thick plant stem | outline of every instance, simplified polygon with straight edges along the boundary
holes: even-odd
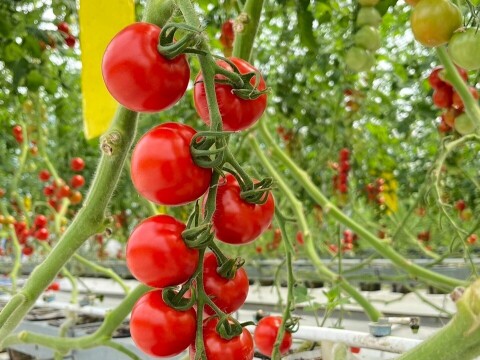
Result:
[[[368,316],[372,321],[376,321],[383,315],[366,299],[352,286],[348,282],[346,279],[340,277],[325,266],[319,257],[308,228],[301,204],[291,190],[291,188],[284,180],[262,151],[255,137],[250,135],[249,138],[253,150],[257,156],[257,158],[275,180],[277,185],[282,191],[289,201],[301,228],[304,233],[305,249],[309,257],[316,269],[320,277],[325,280],[334,283],[338,283],[340,287],[356,301],[364,309]]]
[[[454,87],[457,92],[460,96],[463,102],[466,113],[476,125],[476,132],[478,133],[480,130],[480,108],[477,101],[473,97],[469,90],[467,85],[457,70],[447,51],[445,46],[441,46],[436,48],[437,54],[447,73],[446,74],[447,79]]]
[[[5,347],[17,344],[38,344],[42,346],[48,347],[60,352],[67,352],[73,349],[86,349],[101,345],[110,340],[112,334],[127,316],[136,302],[147,292],[152,289],[146,285],[140,284],[128,294],[116,308],[107,314],[103,323],[94,333],[82,337],[74,338],[62,338],[23,331],[17,334],[11,335],[4,340]]]
[[[346,215],[330,201],[326,197],[315,185],[311,180],[307,173],[298,167],[280,148],[273,140],[266,126],[265,122],[260,122],[259,130],[265,142],[281,162],[291,171],[292,175],[303,187],[307,192],[317,203],[323,207],[325,212],[328,213],[338,221],[350,228],[385,258],[391,260],[393,264],[407,272],[413,277],[417,277],[430,284],[443,286],[449,288],[453,288],[457,286],[467,286],[467,282],[439,274],[424,268],[413,263],[406,259],[387,244],[383,242],[372,233]]]
[[[105,211],[121,173],[125,159],[132,144],[136,132],[137,114],[120,106],[116,114],[112,127],[102,140],[102,148],[104,152],[97,172],[85,201],[84,205],[57,244],[43,262],[34,269],[21,292],[27,299],[9,315],[9,319],[0,330],[0,349],[4,340],[18,325],[43,291],[52,281],[65,264],[86,239],[104,229]]]
[[[235,37],[233,53],[234,56],[251,62],[253,45],[259,27],[261,12],[262,12],[264,0],[247,0],[240,15],[236,20],[235,31]]]
[[[468,288],[457,303],[457,312],[448,325],[444,327],[432,336],[413,349],[398,358],[400,360],[428,360],[432,359],[441,360],[447,360],[458,359],[467,360],[475,358],[480,355],[480,281],[478,280]]]

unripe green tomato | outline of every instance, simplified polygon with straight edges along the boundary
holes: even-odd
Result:
[[[375,59],[372,53],[362,48],[358,47],[352,47],[347,51],[346,58],[347,67],[356,72],[360,72],[369,70],[375,63]]]
[[[474,132],[476,127],[474,122],[472,120],[468,115],[464,113],[455,118],[454,126],[455,130],[462,135],[465,135],[470,134]]]
[[[463,18],[459,8],[448,0],[421,0],[413,9],[411,17],[411,27],[416,40],[425,46],[430,47],[436,47],[447,43],[451,38],[454,32],[462,26],[463,22]]]
[[[359,0],[359,4],[362,6],[374,6],[380,1],[378,0]]]
[[[370,51],[375,51],[380,48],[381,44],[380,34],[379,34],[378,30],[373,27],[369,26],[362,26],[357,32],[354,36],[354,41],[356,45]]]
[[[375,27],[376,27],[381,23],[382,19],[382,18],[379,12],[373,7],[361,7],[359,11],[357,17],[356,24],[359,28],[365,25],[369,25]]]
[[[448,51],[453,61],[459,66],[467,70],[476,70],[480,68],[480,35],[475,28],[469,28],[462,32],[458,32],[453,35],[448,44]]]

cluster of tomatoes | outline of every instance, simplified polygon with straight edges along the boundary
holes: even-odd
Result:
[[[348,175],[350,168],[350,161],[349,163],[350,155],[350,150],[347,148],[342,148],[339,153],[339,163],[334,163],[330,166],[339,173],[335,174],[333,178],[333,184],[334,190],[340,192],[338,193],[344,194],[348,193]]]
[[[368,202],[369,201],[375,203],[379,205],[383,205],[385,203],[385,199],[383,195],[385,188],[385,180],[382,178],[378,178],[373,182],[366,185],[365,189],[367,193]]]
[[[234,26],[234,20],[230,19],[228,20],[222,24],[221,31],[220,39],[219,40],[223,47],[223,52],[226,57],[231,56],[233,49],[233,44],[235,39]]]
[[[69,48],[73,48],[74,47],[76,43],[76,39],[74,35],[72,35],[69,25],[65,21],[61,21],[63,22],[58,23],[57,28],[59,32],[63,38],[65,43]]]
[[[70,187],[63,179],[57,180],[51,180],[51,173],[46,169],[42,169],[38,175],[40,181],[47,183],[43,188],[43,193],[47,198],[48,203],[57,211],[59,210],[61,205],[60,202],[62,198],[68,198],[71,204],[74,205],[79,204],[82,200],[82,194],[78,189],[85,185],[85,180],[83,176],[79,174],[74,174],[70,180]],[[76,157],[71,160],[70,164],[71,170],[79,172],[85,168],[85,163],[83,159],[78,157]]]
[[[156,289],[144,295],[133,308],[130,323],[132,338],[141,350],[152,356],[173,356],[190,347],[190,354],[194,357],[197,325],[196,307],[173,308],[164,300],[170,289],[186,284],[194,293],[199,276],[202,280],[204,296],[212,300],[204,306],[204,313],[210,316],[203,322],[203,341],[208,359],[252,359],[254,351],[252,335],[243,327],[241,334],[230,339],[223,339],[216,329],[219,321],[242,306],[248,294],[249,282],[245,271],[237,261],[229,276],[221,275],[219,270],[229,259],[208,251],[200,264],[200,249],[189,247],[182,237],[187,225],[169,215],[156,215],[142,221],[132,232],[127,243],[126,256],[127,266],[136,279]],[[217,186],[216,205],[211,224],[214,235],[221,242],[240,245],[252,242],[268,229],[272,221],[274,210],[274,199],[269,191],[262,204],[247,203],[241,196],[241,188],[235,176],[227,173],[217,184],[211,185],[213,170],[197,165],[189,148],[197,131],[190,126],[174,122],[158,125],[146,133],[135,146],[131,160],[132,183],[140,195],[157,204],[172,206],[184,205],[196,201],[207,193],[210,186]],[[169,59],[162,55],[157,47],[161,29],[153,24],[136,23],[119,32],[109,44],[103,57],[102,70],[105,83],[112,96],[122,105],[130,110],[142,112],[157,112],[171,107],[183,97],[190,78],[190,69],[184,53]],[[239,131],[248,128],[258,120],[266,108],[267,95],[262,93],[253,98],[243,98],[223,75],[216,75],[215,90],[224,130]],[[260,92],[266,89],[266,84],[257,70],[246,61],[230,57],[227,61],[217,61],[218,66],[241,75],[252,73],[248,83]],[[201,72],[196,78],[194,89],[194,102],[198,114],[207,125],[211,122]],[[277,331],[281,322],[275,320],[272,325],[265,320],[265,325],[257,327],[258,348],[271,353],[275,339],[271,332],[262,333],[262,328],[275,326]],[[291,344],[291,335],[287,333],[282,348],[286,352]],[[177,293],[178,300],[190,298],[191,290]],[[271,338],[270,347],[264,347],[264,337]]]
[[[16,141],[20,144],[23,143],[24,139],[23,136],[23,130],[21,125],[15,125],[12,129],[13,136],[14,136]]]
[[[432,97],[433,102],[436,107],[444,110],[442,115],[440,124],[438,128],[440,133],[446,133],[454,129],[462,135],[468,134],[474,131],[475,126],[468,115],[464,111],[464,105],[462,99],[452,86],[442,78],[444,68],[439,66],[434,68],[429,76],[428,81],[430,85],[434,90]],[[458,72],[465,81],[468,81],[468,75],[465,69],[457,67]],[[479,98],[478,90],[474,87],[470,86],[469,88],[470,92],[475,99]]]
[[[375,7],[380,0],[359,0],[360,8],[357,15],[356,24],[357,31],[354,36],[354,46],[349,49],[346,54],[346,63],[349,68],[356,72],[360,72],[369,70],[374,65],[375,61],[374,55],[375,51],[379,49],[381,45],[381,40],[378,28],[382,20],[381,15]]]
[[[358,239],[358,235],[354,233],[351,230],[347,229],[343,231],[343,236],[341,240],[341,252],[343,253],[351,251],[355,250],[354,249],[357,245]],[[337,244],[329,244],[328,247],[331,252],[335,254],[338,253],[339,249]]]

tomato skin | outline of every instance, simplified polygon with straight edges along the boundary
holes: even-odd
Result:
[[[372,53],[358,46],[354,46],[348,50],[345,56],[345,60],[348,67],[352,70],[356,72],[360,72],[367,71],[374,65],[375,59]]]
[[[273,196],[270,191],[266,203],[262,205],[251,204],[242,199],[240,195],[241,188],[233,175],[229,174],[225,178],[220,180],[217,192],[216,205],[216,209],[213,216],[213,226],[217,239],[226,243],[240,245],[252,242],[268,229],[273,219],[275,205]]]
[[[373,51],[379,49],[381,45],[381,41],[379,31],[373,27],[367,25],[361,27],[354,36],[354,41],[356,45],[366,50]]]
[[[49,171],[45,169],[44,169],[40,171],[38,175],[40,181],[45,182],[49,180],[51,175]]]
[[[170,357],[178,354],[187,348],[195,340],[196,324],[196,311],[192,308],[186,311],[179,311],[168,306],[163,300],[161,290],[154,290],[142,296],[135,305],[132,310],[130,321],[130,329],[132,338],[137,346],[145,353],[152,356],[163,357]]]
[[[136,145],[131,158],[131,175],[134,186],[141,195],[149,200],[159,204],[168,205],[182,205],[194,201],[206,192],[210,184],[212,173],[212,169],[202,168],[195,164],[190,152],[190,145],[192,137],[196,134],[195,130],[189,126],[177,123],[164,123],[154,128],[145,134]]]
[[[254,341],[257,348],[260,353],[267,356],[271,356],[276,338],[282,321],[282,317],[278,316],[266,316],[259,321],[255,329],[254,334]],[[285,334],[283,338],[280,346],[280,350],[281,354],[286,354],[292,345],[292,334],[285,330]]]
[[[464,107],[463,101],[460,96],[456,91],[453,92],[452,101],[452,107],[458,110],[462,110]],[[478,100],[479,96],[477,89],[474,87],[469,87],[469,90],[474,99]]]
[[[38,228],[42,228],[46,227],[46,226],[48,222],[47,218],[43,215],[37,215],[34,221],[35,226]]]
[[[35,233],[35,238],[39,240],[40,241],[45,241],[48,239],[49,235],[49,233],[47,229],[45,228],[39,228]]]
[[[461,13],[457,6],[452,3],[448,0],[421,0],[413,9],[411,17],[411,27],[416,40],[425,46],[430,47],[436,47],[444,44],[448,42],[452,36],[454,32],[462,26],[463,18]]]
[[[157,112],[169,108],[179,101],[185,92],[190,78],[190,70],[185,54],[180,55],[172,59],[164,58],[157,50],[158,41],[161,29],[153,24],[139,22],[128,26],[116,35],[107,47],[102,62],[102,72],[105,83],[112,96],[122,105],[131,110],[141,112]]]
[[[232,93],[232,87],[227,84],[223,84],[215,83],[215,90],[220,112],[222,117],[223,129],[227,131],[240,131],[248,128],[258,121],[266,108],[267,102],[267,94],[263,94],[256,99],[252,100],[245,100]],[[195,80],[194,93],[194,102],[196,110],[198,114],[206,124],[210,124],[210,118],[207,103],[202,74],[200,73]],[[259,71],[245,60],[233,57],[228,59],[235,64],[242,75],[243,74]],[[266,89],[266,84],[262,76],[258,85],[258,90],[262,91]],[[223,61],[218,61],[217,64],[226,69],[232,70],[229,64]],[[250,81],[251,85],[255,85],[256,75]],[[217,75],[216,79],[222,79],[225,77]]]
[[[71,160],[70,165],[71,169],[75,171],[81,171],[84,169],[85,165],[85,163],[83,159],[79,157],[76,157]]]
[[[69,34],[70,32],[69,26],[68,23],[64,22],[60,22],[57,26],[58,31],[63,33],[65,34]]]
[[[448,51],[454,63],[467,70],[476,70],[480,69],[480,36],[475,28],[469,28],[464,31],[460,31],[455,33],[450,40],[448,46]]]
[[[243,267],[238,268],[234,279],[228,279],[223,277],[217,273],[218,263],[215,254],[211,252],[206,254],[205,253],[204,261],[203,280],[205,292],[222,311],[226,313],[231,313],[239,309],[244,303],[247,297],[249,288],[249,282],[247,274]],[[214,310],[207,306],[203,309],[207,314],[211,315],[215,314]]]
[[[234,20],[230,19],[228,20],[222,24],[220,40],[221,44],[226,48],[232,48],[234,43],[235,35],[233,25],[234,27]]]
[[[252,336],[247,329],[243,328],[242,334],[230,340],[223,339],[216,331],[216,327],[218,323],[218,318],[214,317],[210,317],[205,320],[203,326],[203,337],[206,356],[208,360],[252,360],[254,356],[254,344]],[[190,359],[195,360],[195,342],[190,347]]]
[[[447,85],[436,89],[433,94],[432,97],[433,102],[436,107],[441,108],[448,108],[452,105],[453,99],[453,89],[448,85]]]
[[[85,180],[83,176],[81,175],[74,175],[71,179],[71,186],[74,188],[78,188],[82,187],[85,183]]]
[[[474,132],[476,128],[476,125],[472,120],[467,114],[464,113],[460,115],[455,119],[454,128],[455,130],[462,135],[465,135],[470,134]]]
[[[186,225],[171,216],[165,215],[158,215],[146,219],[137,226],[131,234],[127,244],[126,253],[127,266],[136,279],[150,286],[160,288],[182,284],[192,276],[197,266],[199,258],[198,250],[188,248],[182,238],[180,233],[185,229]]]
[[[357,27],[361,27],[365,25],[376,27],[380,24],[382,20],[382,16],[381,15],[375,7],[371,6],[364,6],[366,7],[361,7],[357,15],[356,23]]]

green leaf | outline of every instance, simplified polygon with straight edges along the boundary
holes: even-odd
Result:
[[[395,6],[398,0],[381,0],[375,7],[382,16],[386,14],[389,8]]]
[[[298,303],[306,302],[311,300],[315,298],[309,295],[308,294],[308,290],[305,286],[301,285],[299,285],[294,287],[294,294],[295,302]]]
[[[5,62],[14,62],[20,60],[24,55],[22,48],[22,47],[14,42],[11,42],[5,47],[4,52],[4,58]]]

